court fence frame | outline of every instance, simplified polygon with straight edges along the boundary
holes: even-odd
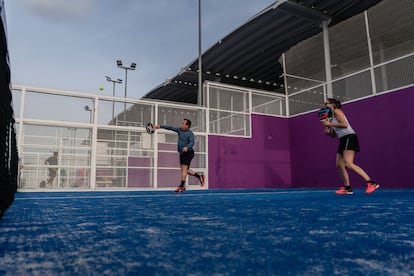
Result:
[[[19,186],[20,190],[67,190],[148,189],[169,189],[178,183],[170,182],[171,175],[179,176],[178,155],[176,151],[176,134],[161,129],[150,135],[146,134],[145,126],[147,122],[179,126],[183,118],[188,117],[193,121],[193,128],[196,138],[196,153],[194,170],[204,174],[208,174],[208,135],[220,135],[235,137],[251,138],[251,114],[256,110],[274,112],[274,105],[281,111],[284,105],[285,96],[262,91],[225,85],[219,83],[205,82],[204,92],[209,100],[204,107],[161,101],[137,100],[81,92],[13,85],[14,104],[17,115],[16,121],[19,151],[21,152],[20,161]],[[127,109],[118,114],[116,119],[125,117],[124,121],[111,118],[107,124],[101,116],[109,102],[121,106],[126,105]],[[48,103],[48,98],[58,97],[48,105],[58,105],[55,109],[47,110],[38,108],[37,102]],[[57,165],[45,162],[54,152],[58,152]],[[51,170],[56,171],[53,183],[46,183]],[[187,183],[195,189],[199,188],[197,181],[190,178]],[[143,106],[144,112],[139,113],[133,110]],[[115,164],[114,160],[121,160],[121,164]],[[86,113],[77,114],[83,108]],[[71,112],[69,108],[74,109],[75,104],[78,108]],[[127,112],[135,112],[133,117]],[[131,185],[130,182],[142,182]],[[49,118],[52,111],[54,118]],[[242,99],[241,105],[238,99]]]

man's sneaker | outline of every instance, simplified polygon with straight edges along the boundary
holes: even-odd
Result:
[[[352,189],[345,189],[345,187],[341,187],[340,189],[335,191],[336,194],[345,195],[349,194],[353,194],[353,193]]]
[[[373,192],[380,187],[380,185],[376,183],[367,183],[367,187],[365,193],[368,194],[372,193]]]
[[[175,190],[174,192],[177,193],[184,192],[186,190],[184,186],[178,186]]]
[[[200,175],[200,181],[201,187],[204,187],[205,185],[205,175]]]

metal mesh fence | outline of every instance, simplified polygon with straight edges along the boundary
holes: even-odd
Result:
[[[86,128],[72,127],[51,126],[24,124],[22,130],[24,143],[20,148],[22,157],[21,161],[20,188],[70,188],[74,187],[83,188],[89,188],[91,151],[91,130]],[[55,152],[57,156],[56,162],[53,164],[47,161]]]
[[[370,67],[369,53],[367,36],[365,24],[365,19],[364,12],[330,28],[329,29],[329,34],[331,58],[331,70],[333,79],[339,78]]]
[[[119,130],[99,128],[98,132],[96,160],[96,188],[126,188],[151,187],[151,177],[154,165],[154,138],[143,130],[139,131],[133,130]]]
[[[100,99],[98,104],[99,106],[98,120],[98,124],[107,125],[143,127],[154,118],[154,104],[132,103],[125,103],[124,101],[118,100]]]
[[[324,99],[324,86],[322,85],[301,92],[293,95],[289,96],[289,110],[290,114],[298,114],[313,109],[320,108],[323,103]]]
[[[205,123],[203,123],[204,119],[205,119],[206,113],[204,109],[198,109],[198,107],[189,107],[187,108],[183,106],[179,107],[175,107],[166,105],[159,105],[158,110],[158,123],[162,125],[180,126],[183,119],[189,119],[191,122],[191,129],[194,131],[205,132]]]
[[[360,73],[340,79],[338,79],[332,82],[333,93],[333,97],[343,102],[359,98],[373,94],[372,85],[370,71],[365,71]]]
[[[406,1],[384,0],[369,10],[346,20],[328,29],[330,63],[332,80],[328,82],[324,97],[336,97],[343,102],[365,97],[386,91],[413,84],[414,54],[414,1]],[[315,101],[320,100],[320,106],[323,102],[324,96],[317,97],[310,87],[317,86],[316,82],[320,80],[325,81],[323,32],[311,38],[301,42],[285,53],[284,59],[286,68],[285,77],[286,85],[285,89],[289,102],[288,116],[310,111],[316,108]]]
[[[286,97],[282,94],[283,90],[273,93],[240,87],[229,86],[211,82],[207,82],[208,95],[209,133],[242,136],[250,137],[251,133],[250,121],[251,117],[251,112],[256,113],[282,116],[286,116]]]
[[[383,63],[406,55],[414,52],[414,1],[410,0],[388,0],[386,1],[382,1],[367,12],[368,16],[369,27],[373,54],[373,60],[375,65]]]
[[[286,100],[284,96],[275,97],[275,95],[255,94],[257,93],[253,94],[252,95],[252,110],[254,113],[267,114],[276,115],[280,115],[285,116],[286,114]]]
[[[230,111],[243,112],[247,112],[249,107],[248,90],[244,89],[233,88],[222,86],[217,86],[211,85],[209,88],[209,107],[212,109],[226,110]]]
[[[250,136],[250,130],[249,125],[250,121],[250,116],[249,112],[250,106],[249,92],[247,89],[223,86],[218,84],[208,83],[209,119],[209,131],[212,133],[245,136]]]
[[[409,85],[414,83],[414,54],[404,59],[399,60],[374,68],[375,76],[377,93],[379,93],[390,90]]]
[[[316,86],[326,81],[324,58],[324,49],[322,33],[320,33],[294,46],[285,53],[285,59],[284,59],[286,70],[285,74],[287,83],[286,91],[288,95]],[[283,61],[283,57],[279,61],[282,65]]]
[[[94,107],[92,99],[76,97],[69,97],[62,95],[58,95],[42,93],[38,91],[33,91],[34,89],[30,90],[26,90],[25,99],[25,103],[31,103],[24,106],[24,116],[29,118],[43,120],[63,121],[70,122],[78,122],[91,123],[93,115],[93,107]],[[76,116],[68,116],[68,114],[76,114]],[[39,108],[40,105],[43,108]]]
[[[230,112],[214,110],[210,110],[210,132],[218,134],[225,134],[243,136],[250,136],[250,115],[248,114]]]

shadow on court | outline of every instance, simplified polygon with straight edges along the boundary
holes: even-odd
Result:
[[[191,274],[196,275],[414,275],[414,190],[383,189],[366,196],[362,190],[356,190],[353,196],[337,196],[330,190],[290,189],[286,190],[191,191],[182,194],[174,194],[170,192],[100,192],[78,193],[17,193],[15,202],[0,221],[0,275],[175,275]]]

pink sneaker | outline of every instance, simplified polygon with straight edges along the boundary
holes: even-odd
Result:
[[[201,187],[204,187],[205,185],[205,175],[200,175],[200,183]]]
[[[380,187],[380,185],[376,183],[367,183],[367,187],[365,193],[368,194],[372,193],[373,192]]]
[[[343,195],[353,194],[353,192],[351,188],[347,189],[346,190],[344,186],[340,188],[341,189],[335,191],[336,194]]]
[[[183,192],[187,189],[183,186],[178,186],[175,190],[174,192],[177,193]]]

